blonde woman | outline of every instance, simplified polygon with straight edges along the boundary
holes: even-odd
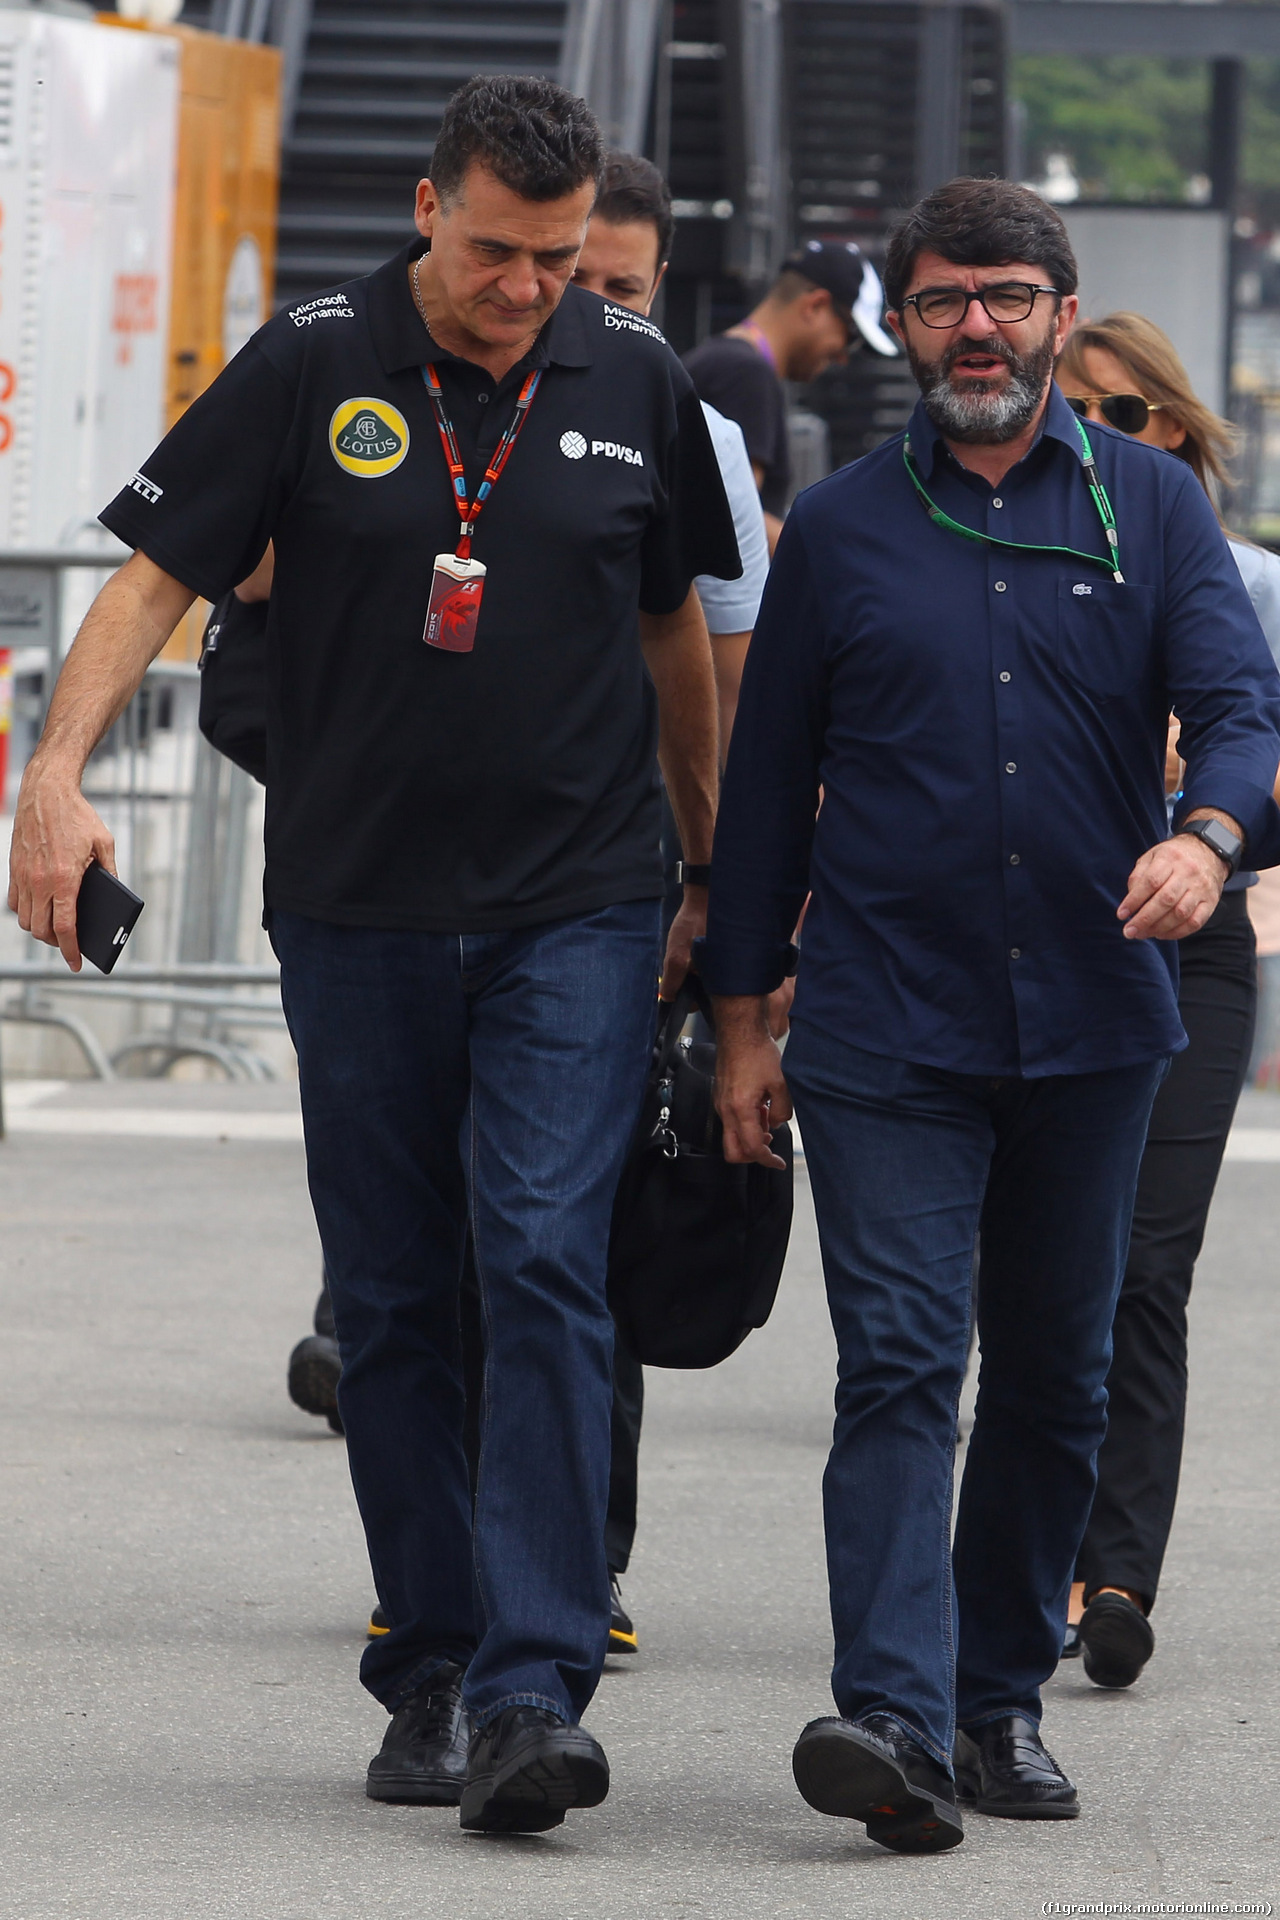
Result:
[[[1096,1499],[1076,1568],[1064,1655],[1083,1654],[1086,1674],[1102,1687],[1126,1687],[1136,1679],[1156,1644],[1149,1621],[1175,1507],[1183,1439],[1187,1375],[1186,1304],[1227,1136],[1249,1059],[1257,1001],[1255,948],[1244,892],[1257,876],[1240,872],[1228,881],[1219,905],[1202,930],[1181,941],[1179,1009],[1190,1043],[1173,1061],[1154,1105],[1139,1181],[1128,1262],[1116,1314],[1107,1434],[1099,1455]],[[1165,449],[1190,465],[1216,504],[1226,483],[1232,429],[1196,396],[1171,341],[1141,314],[1122,312],[1076,326],[1060,358],[1056,378],[1077,413]],[[1228,534],[1233,553],[1273,653],[1280,656],[1280,558]],[[1174,721],[1170,735],[1169,792],[1180,785]]]

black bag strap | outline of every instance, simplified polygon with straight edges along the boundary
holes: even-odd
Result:
[[[670,1067],[683,1028],[691,1013],[700,1012],[714,1032],[714,1018],[710,997],[699,975],[690,970],[673,1000],[660,1003],[654,1055],[654,1070],[661,1077]]]

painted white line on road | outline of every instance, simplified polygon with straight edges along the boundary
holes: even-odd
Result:
[[[1224,1157],[1229,1161],[1239,1161],[1280,1163],[1280,1128],[1253,1128],[1237,1127],[1230,1132]]]
[[[7,1131],[15,1135],[33,1134],[151,1139],[279,1141],[302,1142],[302,1125],[299,1113],[171,1110],[135,1108],[94,1109],[18,1107],[6,1112]]]

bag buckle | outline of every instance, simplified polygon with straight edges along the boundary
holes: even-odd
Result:
[[[660,1104],[658,1117],[651,1139],[661,1146],[664,1156],[670,1160],[678,1158],[679,1146],[678,1139],[670,1125],[671,1107],[675,1084],[669,1077],[659,1083],[658,1094]]]

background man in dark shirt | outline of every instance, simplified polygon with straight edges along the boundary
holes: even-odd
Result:
[[[546,80],[476,79],[452,99],[415,206],[419,238],[377,272],[276,315],[201,397],[102,516],[137,552],[96,601],[69,656],[18,802],[9,895],[22,924],[77,966],[75,895],[89,859],[112,860],[111,838],[79,790],[85,761],[198,591],[216,601],[275,547],[268,630],[267,910],[299,1065],[308,1165],[344,1364],[339,1403],[376,1585],[392,1630],[366,1649],[361,1678],[393,1716],[366,1783],[373,1798],[457,1803],[468,1828],[544,1830],[608,1792],[607,1760],[579,1722],[605,1658],[610,1608],[603,1539],[609,1456],[611,1324],[603,1284],[610,1212],[651,1045],[661,886],[657,746],[691,860],[708,861],[718,777],[715,687],[693,576],[739,569],[731,522],[697,396],[658,330],[568,285],[603,167],[601,135],[584,104]],[[486,1324],[486,1398],[474,1525],[463,1446],[457,1284],[468,1212]],[[472,546],[484,588],[469,646],[425,644],[428,601]],[[682,978],[706,893],[690,887],[667,944],[667,988]]]
[[[888,357],[896,353],[894,342],[881,325],[881,286],[874,269],[854,244],[811,241],[787,258],[765,297],[745,319],[723,334],[709,338],[684,357],[701,399],[741,426],[761,496],[771,551],[775,550],[791,482],[784,381],[809,382],[831,365],[843,363],[852,347],[863,342]]]
[[[1110,1335],[1150,1107],[1170,1053],[1186,1043],[1176,1008],[1176,939],[1204,925],[1243,846],[1276,828],[1271,789],[1280,755],[1280,681],[1204,489],[1185,464],[1120,432],[1079,423],[1050,377],[1075,311],[1076,266],[1061,219],[1033,195],[1006,182],[957,180],[920,203],[890,243],[885,290],[923,394],[905,435],[805,493],[787,521],[748,656],[717,828],[705,976],[718,1002],[721,1114],[730,1159],[770,1161],[766,1119],[800,1115],[839,1356],[836,1427],[824,1490],[839,1712],[802,1733],[793,1758],[799,1789],[817,1809],[865,1821],[870,1836],[905,1852],[957,1843],[956,1789],[983,1812],[1013,1817],[1073,1818],[1077,1794],[1040,1743],[1040,1685],[1055,1668],[1105,1420]],[[980,1389],[949,1560],[956,1403],[966,1366],[973,1254],[979,1230]],[[764,1015],[806,887],[812,886],[784,1077]],[[1172,838],[1164,815],[1165,724],[1179,715],[1188,771]]]

